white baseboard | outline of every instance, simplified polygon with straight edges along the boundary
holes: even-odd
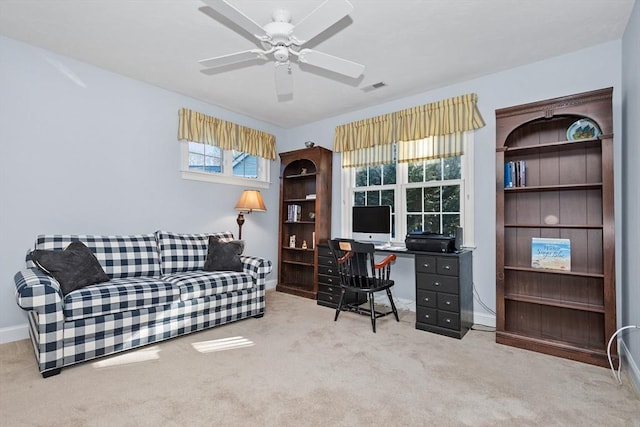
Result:
[[[267,280],[265,287],[265,289],[275,289],[277,284],[277,280],[273,279],[274,280]]]
[[[0,344],[2,344],[21,340],[29,338],[28,331],[28,324],[25,323],[24,325],[18,325],[4,328],[0,328]]]
[[[623,369],[627,372],[629,377],[634,385],[637,393],[640,397],[640,369],[631,354],[624,341],[620,339],[620,352],[622,357],[623,365]]]
[[[495,328],[496,326],[496,319],[495,315],[492,315],[475,311],[473,316],[474,320],[474,324],[476,324]]]
[[[416,312],[416,301],[402,298],[398,298],[394,297],[394,302],[397,309],[402,310],[407,310],[412,312]],[[389,306],[388,300],[385,294],[385,297],[380,298],[381,304]]]

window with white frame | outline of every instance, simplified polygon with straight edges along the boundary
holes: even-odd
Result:
[[[242,185],[251,185],[257,187],[267,188],[269,183],[270,163],[267,159],[234,150],[224,150],[212,145],[190,141],[182,141],[182,177],[186,179]]]
[[[392,163],[343,169],[343,220],[343,235],[349,236],[351,232],[351,207],[355,205],[390,205],[392,209],[392,242],[402,243],[407,233],[414,231],[423,231],[454,236],[456,227],[464,227],[464,245],[468,247],[473,246],[473,132],[463,132],[465,150],[463,155],[404,163],[398,162],[395,155]]]
[[[270,160],[276,160],[275,145],[275,136],[259,130],[243,126],[189,109],[181,108],[178,112],[178,138],[181,142],[181,169],[183,178],[187,179],[265,188],[269,188],[270,170]]]

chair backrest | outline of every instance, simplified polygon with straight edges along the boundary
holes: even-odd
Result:
[[[364,243],[349,239],[333,239],[328,242],[334,255],[339,274],[341,285],[356,288],[366,289],[375,286],[376,274],[374,255],[375,249],[373,244],[369,243]]]

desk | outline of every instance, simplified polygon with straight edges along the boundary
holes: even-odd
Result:
[[[415,273],[413,274],[416,306],[416,329],[432,332],[461,339],[471,327],[473,322],[472,252],[464,250],[459,253],[435,253],[406,250],[395,250],[389,249],[375,249],[381,255],[392,253],[414,257]],[[327,244],[318,244],[318,304],[336,309],[340,296],[339,279],[332,254]],[[346,295],[354,303],[356,295]],[[366,298],[356,301],[361,304],[367,302]],[[394,274],[392,266],[392,278]]]

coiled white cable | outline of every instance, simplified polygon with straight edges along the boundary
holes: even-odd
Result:
[[[608,343],[607,350],[607,354],[612,373],[614,377],[618,382],[620,384],[622,384],[620,373],[622,362],[619,356],[619,364],[617,374],[612,361],[610,349],[612,343],[616,336],[621,332],[627,329],[640,329],[639,325],[630,325],[622,327],[615,332],[610,339]]]

